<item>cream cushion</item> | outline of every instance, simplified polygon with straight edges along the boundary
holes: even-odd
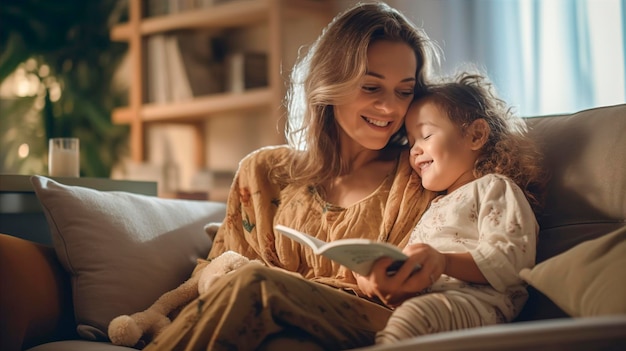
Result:
[[[572,317],[586,317],[617,314],[626,314],[626,226],[601,237],[581,243],[569,250],[540,263],[532,269],[524,269],[519,273],[522,278],[541,292]]]
[[[163,293],[176,287],[189,277],[198,259],[206,257],[212,242],[203,227],[208,223],[222,220],[225,213],[225,204],[203,201],[167,199],[124,192],[105,192],[77,186],[66,186],[43,176],[32,176],[31,181],[48,221],[55,251],[61,264],[70,274],[71,278],[73,303],[78,332],[81,337],[90,340],[107,340],[107,330],[110,320],[122,314],[130,314],[146,309]]]

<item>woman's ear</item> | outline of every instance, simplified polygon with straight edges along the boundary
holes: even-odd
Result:
[[[468,134],[470,135],[471,139],[471,146],[472,150],[479,150],[485,145],[488,140],[490,132],[490,127],[484,119],[480,118],[472,122],[468,130]]]

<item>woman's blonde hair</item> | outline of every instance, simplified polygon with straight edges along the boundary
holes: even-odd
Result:
[[[488,139],[482,148],[479,156],[475,163],[473,173],[476,179],[490,173],[496,173],[504,175],[512,179],[524,192],[534,211],[538,213],[542,204],[542,197],[547,179],[547,175],[544,171],[541,163],[542,155],[536,145],[527,135],[527,128],[524,120],[516,115],[511,107],[507,105],[505,101],[497,97],[493,84],[483,74],[472,72],[462,72],[451,78],[442,78],[441,82],[431,85],[419,99],[428,99],[444,111],[453,122],[460,127],[462,132],[466,132],[468,127],[476,120],[483,119],[488,125],[490,129]]]
[[[307,54],[299,59],[292,71],[290,85],[286,99],[288,117],[285,132],[288,143],[293,147],[302,151],[294,153],[292,158],[284,161],[284,167],[275,167],[285,171],[274,175],[280,180],[305,185],[316,185],[343,173],[345,166],[340,154],[338,127],[334,119],[333,106],[342,102],[345,97],[359,87],[359,81],[365,75],[367,67],[367,50],[371,43],[377,40],[386,40],[405,43],[413,49],[417,60],[416,81],[416,90],[421,90],[425,85],[432,61],[438,59],[437,48],[422,30],[409,21],[404,15],[384,3],[357,4],[334,18],[310,48]],[[397,146],[405,133],[403,127],[399,134],[393,138],[387,147]]]

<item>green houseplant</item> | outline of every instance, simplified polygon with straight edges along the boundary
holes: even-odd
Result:
[[[81,176],[108,177],[112,168],[127,152],[128,127],[111,124],[111,113],[112,109],[125,103],[126,92],[116,87],[113,79],[127,50],[126,44],[112,42],[109,37],[110,26],[127,14],[125,1],[111,0],[90,1],[76,0],[2,0],[0,4],[0,84],[5,87],[12,78],[14,84],[27,84],[31,90],[3,98],[0,102],[0,172],[11,173],[46,173],[47,157],[47,139],[53,137],[78,137],[81,141]]]

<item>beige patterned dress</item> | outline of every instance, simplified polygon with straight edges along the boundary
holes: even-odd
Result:
[[[308,249],[284,237],[274,234],[273,225],[278,224],[286,225],[328,241],[350,237],[362,237],[388,242],[404,248],[411,232],[433,196],[430,192],[424,191],[416,174],[410,169],[407,150],[399,156],[397,167],[371,195],[345,209],[325,202],[313,187],[299,188],[288,185],[282,187],[269,181],[268,171],[292,150],[286,146],[262,148],[242,160],[229,195],[226,219],[218,232],[209,258],[215,257],[227,250],[233,250],[253,259],[259,259],[267,265],[248,265],[219,279],[206,293],[190,303],[164,332],[148,346],[147,350],[255,350],[270,334],[295,330],[306,333],[327,350],[336,350],[372,344],[377,330],[383,329],[391,310],[358,296],[359,292],[351,272],[343,267],[314,254]]]

